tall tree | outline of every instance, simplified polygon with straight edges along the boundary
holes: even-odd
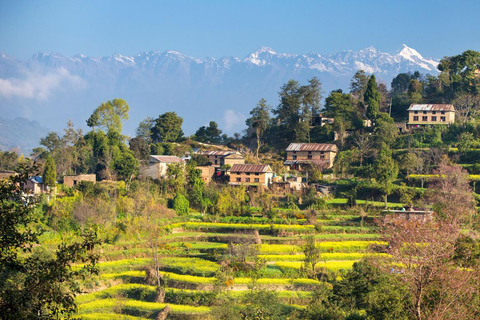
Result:
[[[43,175],[43,180],[46,185],[50,187],[51,187],[55,186],[56,182],[56,167],[55,162],[52,156],[50,155],[49,155],[46,161],[44,170]]]
[[[267,128],[268,124],[270,120],[270,111],[271,107],[267,104],[266,100],[262,98],[257,104],[255,108],[250,112],[251,116],[250,118],[246,120],[246,123],[249,128],[255,132],[256,140],[256,157],[258,157],[259,150],[261,146],[261,140]]]
[[[54,253],[46,253],[39,244],[39,238],[42,232],[38,214],[34,213],[37,201],[26,201],[22,191],[28,177],[35,168],[27,167],[21,167],[18,176],[13,176],[8,180],[0,180],[0,246],[0,319],[43,319],[50,320],[71,317],[76,311],[75,296],[81,292],[78,282],[82,277],[98,273],[97,265],[98,255],[93,252],[94,247],[99,244],[94,230],[84,230],[82,234],[84,241],[70,244],[62,243]],[[73,268],[73,263],[84,263],[78,268]]]
[[[378,89],[376,81],[375,75],[371,75],[368,81],[366,90],[364,96],[364,101],[367,106],[367,111],[366,115],[369,120],[375,121],[379,112],[381,98]]]
[[[161,142],[174,142],[178,141],[182,138],[183,134],[182,127],[183,122],[183,118],[179,117],[175,112],[166,112],[158,117],[155,121],[155,125],[151,128],[152,138],[154,143]]]
[[[381,187],[384,193],[385,207],[386,209],[387,205],[388,195],[392,192],[392,182],[397,178],[398,172],[398,167],[392,157],[392,152],[387,146],[383,146],[379,151],[379,155],[377,159],[374,164],[374,177]]]
[[[273,111],[277,116],[278,121],[289,129],[293,130],[294,126],[299,120],[299,115],[301,104],[301,97],[299,93],[299,83],[294,80],[290,80],[287,84],[283,85],[279,93],[280,97],[280,104]]]
[[[109,132],[115,132],[121,135],[123,122],[128,119],[129,106],[125,100],[121,99],[113,99],[101,104],[100,106],[96,108],[90,117],[87,121],[87,125],[92,128],[97,127],[101,127],[105,128]]]
[[[350,82],[350,93],[353,96],[362,103],[367,86],[369,78],[370,77],[366,74],[364,70],[360,70],[355,73]]]
[[[147,117],[139,123],[138,127],[137,127],[135,132],[137,137],[143,138],[149,145],[152,141],[152,129],[155,124],[155,120],[151,117]]]
[[[300,86],[300,92],[302,99],[302,114],[305,116],[313,116],[318,115],[321,107],[322,93],[322,85],[317,77],[313,77],[312,79],[308,80],[309,84],[304,86]]]

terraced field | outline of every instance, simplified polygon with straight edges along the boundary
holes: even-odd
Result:
[[[170,318],[193,319],[208,319],[218,294],[240,298],[251,288],[274,290],[286,307],[301,308],[308,303],[313,291],[320,283],[338,276],[351,268],[353,263],[372,253],[368,253],[369,246],[382,246],[372,226],[361,227],[358,216],[346,215],[333,215],[317,221],[317,225],[309,225],[304,218],[270,220],[260,217],[231,217],[212,222],[205,221],[201,216],[192,216],[189,221],[171,224],[166,228],[170,231],[157,240],[157,251],[160,263],[160,272],[166,284],[164,302],[156,302],[158,294],[156,286],[151,281],[153,261],[152,242],[125,236],[102,245],[101,251],[100,274],[85,282],[89,292],[77,297],[78,315],[85,319],[153,319],[168,304],[170,308]],[[263,264],[255,277],[246,271],[232,270],[226,278],[223,260],[229,255],[233,242],[237,246],[251,242],[256,237],[256,244],[249,245],[256,253],[245,256],[245,263],[252,265],[261,260]],[[317,279],[309,279],[302,271],[302,262],[305,257],[300,247],[306,235],[313,235],[322,253],[321,262],[315,266],[321,276]],[[45,242],[54,245],[57,241],[53,238]]]

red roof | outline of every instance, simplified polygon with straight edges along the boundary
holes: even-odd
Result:
[[[265,164],[235,164],[231,167],[230,172],[243,172],[258,173],[262,173],[273,172],[269,165]]]
[[[334,144],[330,144],[310,143],[292,143],[287,147],[286,151],[329,151],[336,152],[338,149],[336,145]]]

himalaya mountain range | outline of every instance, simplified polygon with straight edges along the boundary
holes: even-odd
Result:
[[[184,130],[186,134],[191,134],[211,120],[217,121],[221,129],[230,135],[243,129],[250,111],[263,96],[272,107],[277,105],[279,88],[291,78],[304,84],[315,75],[321,80],[325,97],[332,90],[340,88],[347,92],[352,75],[359,70],[374,74],[389,86],[391,81],[398,73],[419,71],[423,74],[437,74],[438,59],[427,59],[415,50],[405,45],[395,54],[386,53],[370,47],[357,51],[347,50],[328,55],[313,53],[300,55],[279,53],[270,48],[263,47],[243,58],[232,57],[196,59],[174,51],[140,53],[134,56],[114,55],[98,58],[81,55],[66,57],[58,53],[38,53],[25,61],[0,53],[0,117],[6,119],[21,117],[36,121],[42,126],[60,132],[70,118],[77,126],[85,128],[85,120],[101,102],[115,98],[124,98],[130,105],[130,119],[124,124],[124,134],[133,135],[136,125],[147,116],[155,117],[168,111],[175,111],[184,118]],[[5,137],[0,137],[0,148],[6,149],[17,147]],[[20,146],[24,151],[33,146]]]

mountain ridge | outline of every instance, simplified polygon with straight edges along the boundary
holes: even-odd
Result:
[[[352,74],[361,69],[368,73],[375,73],[377,78],[389,85],[393,77],[402,72],[415,72],[437,74],[438,59],[425,58],[414,49],[404,45],[402,49],[393,54],[383,52],[372,46],[357,51],[345,50],[326,55],[315,53],[301,54],[279,53],[269,47],[261,47],[242,58],[231,56],[217,58],[209,57],[198,59],[173,50],[159,51],[145,51],[131,56],[118,53],[101,57],[91,57],[81,54],[66,57],[60,53],[35,53],[27,60],[20,60],[0,52],[0,110],[5,117],[24,117],[35,120],[44,126],[60,131],[71,117],[77,125],[84,128],[86,119],[101,102],[118,97],[123,98],[130,104],[130,119],[124,126],[126,135],[132,135],[138,122],[147,116],[155,117],[167,111],[175,111],[185,119],[184,131],[191,135],[196,129],[212,120],[217,121],[222,129],[229,134],[240,131],[249,112],[261,98],[266,98],[270,105],[277,105],[279,88],[290,79],[295,79],[302,83],[315,76],[321,80],[326,96],[330,91],[340,88],[347,91]]]

